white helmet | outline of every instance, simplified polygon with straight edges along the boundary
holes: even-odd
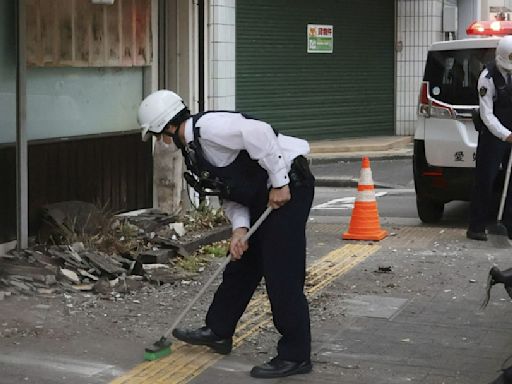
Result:
[[[507,71],[512,71],[512,36],[506,36],[501,38],[496,49],[496,62],[498,66]]]
[[[147,141],[152,135],[152,133],[161,133],[167,123],[187,107],[180,96],[169,90],[158,90],[147,96],[141,103],[138,112],[138,122],[142,130],[142,140]]]

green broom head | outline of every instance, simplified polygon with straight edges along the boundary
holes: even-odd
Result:
[[[144,356],[144,360],[149,361],[157,360],[170,354],[171,352],[171,346],[172,342],[165,337],[161,337],[161,339],[154,343],[150,346],[145,348]]]

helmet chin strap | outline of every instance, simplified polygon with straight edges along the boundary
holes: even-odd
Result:
[[[168,132],[168,131],[164,129],[162,132],[162,134],[166,136],[171,137],[173,142],[179,150],[184,150],[185,148],[184,144],[181,141],[179,135],[179,127],[178,127],[173,131],[175,132]]]
[[[181,150],[185,149],[184,148],[184,145],[181,140],[179,136],[179,127],[177,127],[175,131],[172,134],[171,132],[171,136],[175,145]]]

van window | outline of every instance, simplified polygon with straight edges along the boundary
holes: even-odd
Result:
[[[428,54],[426,68],[425,66],[424,81],[429,81],[430,95],[436,99],[452,105],[478,105],[477,85],[479,76],[485,64],[494,61],[494,48],[486,48],[484,49],[450,50],[448,51],[430,51]]]

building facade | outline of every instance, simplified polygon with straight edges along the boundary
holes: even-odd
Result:
[[[40,208],[48,203],[70,200],[89,201],[118,212],[157,205],[172,211],[180,209],[182,188],[180,155],[167,147],[141,142],[136,120],[137,107],[144,96],[159,88],[173,89],[183,97],[194,113],[206,109],[241,110],[268,121],[281,132],[316,140],[375,135],[412,135],[424,62],[429,45],[435,41],[465,37],[465,28],[471,20],[492,18],[494,10],[508,14],[509,0],[325,0],[314,3],[303,0],[36,0],[5,0],[0,3],[0,147],[0,175],[3,187],[0,191],[0,244],[37,232]]]

